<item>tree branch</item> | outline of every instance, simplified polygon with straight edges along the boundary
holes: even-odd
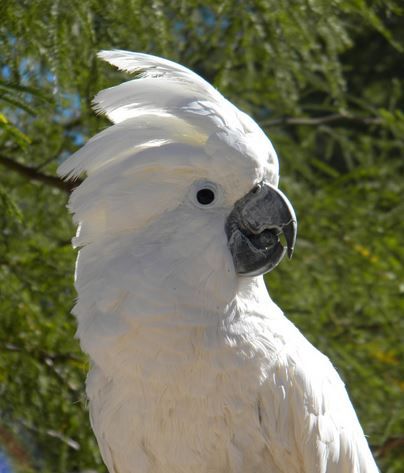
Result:
[[[2,426],[0,426],[0,441],[3,449],[9,454],[11,458],[16,459],[18,462],[19,466],[27,467],[27,471],[30,471],[28,467],[30,463],[29,461],[29,457],[25,448],[24,448],[17,442],[15,437],[12,433]]]
[[[57,188],[67,193],[71,193],[73,189],[79,185],[79,182],[72,182],[64,181],[58,177],[49,175],[41,172],[34,168],[20,163],[14,160],[3,155],[0,155],[0,164],[6,167],[31,180],[40,182],[52,187]]]
[[[38,352],[28,351],[24,348],[11,343],[5,343],[2,345],[0,345],[0,348],[7,351],[21,353],[26,354],[31,357],[34,357],[42,361],[51,360],[54,362],[64,362],[69,361],[80,362],[83,360],[80,357],[71,353],[53,353],[53,354],[46,352]]]
[[[82,363],[82,359],[70,353],[51,354],[46,352],[26,350],[13,344],[6,343],[0,347],[1,349],[21,354],[37,360],[45,366],[58,380],[60,382],[66,385],[69,391],[76,397],[77,393],[81,388],[71,384],[63,375],[59,370],[55,363],[60,362],[65,363],[71,361]]]
[[[389,455],[391,450],[403,448],[404,444],[404,437],[390,437],[392,438],[387,438],[382,445],[374,447],[380,457],[383,457]]]
[[[282,117],[277,119],[265,120],[259,123],[263,126],[301,125],[311,126],[315,126],[332,123],[343,122],[348,122],[366,125],[380,125],[383,121],[377,117],[362,117],[345,114],[331,114],[320,117]]]
[[[55,438],[66,444],[66,445],[75,450],[80,450],[80,444],[76,441],[71,438],[66,436],[60,432],[56,431],[52,429],[41,429],[34,426],[26,421],[20,420],[21,424],[25,426],[28,429],[36,433],[44,434],[50,437]]]
[[[66,130],[70,130],[82,124],[82,119],[84,118],[80,115],[73,118],[69,121],[62,123],[61,122],[62,127]]]

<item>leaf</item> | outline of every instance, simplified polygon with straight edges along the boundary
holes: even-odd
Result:
[[[2,213],[11,217],[15,219],[20,224],[23,220],[23,215],[17,203],[13,200],[9,194],[6,189],[0,186],[0,204]]]
[[[0,114],[0,126],[5,132],[5,136],[9,135],[13,137],[15,141],[21,148],[25,148],[31,143],[31,139],[24,133],[20,130],[13,124],[2,114]]]

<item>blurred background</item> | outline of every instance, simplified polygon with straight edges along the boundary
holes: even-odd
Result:
[[[106,120],[93,114],[90,101],[99,90],[130,78],[96,59],[97,50],[115,48],[158,54],[186,65],[214,84],[225,96],[256,119],[270,137],[281,159],[281,187],[291,199],[299,219],[299,235],[293,263],[283,264],[266,279],[272,297],[303,332],[335,364],[346,384],[375,456],[384,473],[404,472],[404,395],[402,322],[404,285],[403,273],[404,155],[404,3],[400,0],[214,0],[70,0],[2,0],[0,4],[0,472],[105,472],[89,424],[84,388],[87,361],[74,338],[75,322],[69,313],[74,301],[73,277],[75,254],[69,243],[74,231],[66,206],[71,187],[56,177],[56,166],[90,137],[107,126]]]

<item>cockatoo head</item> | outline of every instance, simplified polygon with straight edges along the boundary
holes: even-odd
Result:
[[[114,124],[94,137],[79,151],[60,166],[59,173],[66,178],[86,177],[71,195],[70,207],[79,226],[75,245],[87,248],[86,259],[106,275],[117,265],[123,273],[140,272],[146,277],[171,280],[174,288],[180,276],[181,282],[200,286],[224,284],[225,278],[233,284],[241,277],[254,277],[275,268],[285,253],[292,254],[296,235],[296,220],[292,207],[284,195],[278,190],[278,160],[272,144],[255,122],[225,99],[220,93],[195,73],[175,63],[149,55],[119,51],[109,51],[98,54],[101,58],[125,71],[138,73],[135,79],[99,93],[95,99],[96,109],[103,112]],[[279,238],[284,232],[287,249],[283,248]]]

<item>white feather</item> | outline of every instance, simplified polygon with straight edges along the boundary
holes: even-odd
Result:
[[[240,112],[203,79],[182,66],[160,58],[122,51],[102,52],[99,56],[124,70],[138,73],[137,79],[101,92],[96,99],[96,107],[116,123],[89,141],[81,150],[60,166],[59,173],[68,178],[87,176],[73,193],[69,204],[79,228],[75,241],[80,250],[76,270],[77,303],[73,311],[78,320],[78,335],[82,345],[93,364],[87,381],[91,420],[105,463],[111,473],[372,473],[378,472],[344,386],[328,359],[312,347],[269,298],[262,277],[241,279],[235,273],[223,225],[234,203],[263,178],[278,185],[278,161],[271,143],[252,119]],[[192,198],[198,185],[206,180],[216,183],[217,203],[208,209],[199,209]]]

